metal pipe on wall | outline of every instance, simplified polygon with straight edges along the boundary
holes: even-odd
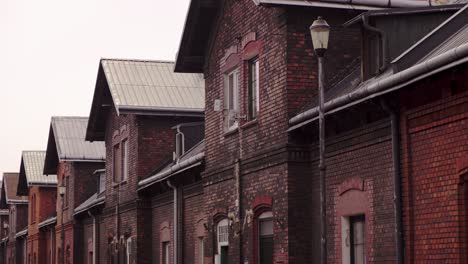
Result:
[[[394,190],[394,203],[395,225],[396,248],[397,260],[397,264],[404,264],[404,256],[403,252],[404,250],[402,228],[401,201],[401,179],[400,170],[401,172],[400,163],[400,143],[399,130],[400,132],[399,116],[397,112],[389,106],[385,99],[381,99],[380,101],[383,109],[390,115],[391,125],[392,151],[393,174]]]
[[[173,262],[174,264],[178,264],[178,191],[177,187],[172,184],[168,178],[167,183],[167,184],[173,191],[173,227],[174,225],[173,238],[174,242],[172,243],[174,244],[173,249]]]

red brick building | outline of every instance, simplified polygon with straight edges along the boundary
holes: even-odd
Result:
[[[88,118],[84,117],[52,117],[50,127],[44,167],[44,174],[56,174],[58,179],[58,186],[65,186],[65,192],[63,196],[57,195],[57,201],[56,205],[57,217],[55,224],[53,239],[48,247],[54,248],[52,256],[55,259],[56,263],[60,263],[61,256],[65,258],[65,263],[83,263],[82,254],[74,254],[75,250],[81,252],[82,227],[75,222],[74,215],[74,210],[97,191],[97,179],[93,174],[96,170],[104,168],[105,154],[105,147],[103,142],[89,142],[85,141],[86,128],[88,123]],[[61,242],[62,228],[63,228],[64,243]],[[61,251],[63,245],[65,250]],[[64,255],[59,255],[62,251]]]
[[[175,133],[175,144],[173,161],[155,172],[153,175],[139,182],[139,191],[141,196],[151,200],[152,216],[152,263],[190,263],[203,261],[204,256],[203,252],[206,244],[206,218],[203,212],[203,188],[201,180],[201,171],[203,170],[205,145],[203,140],[204,122],[196,123],[180,124],[174,127]]]
[[[0,209],[0,235],[0,261],[6,262],[7,260],[8,237],[8,229],[4,227],[8,226],[9,222],[9,214],[8,210],[4,209]]]
[[[38,224],[56,215],[56,194],[57,180],[56,175],[43,175],[46,151],[23,151],[21,161],[18,185],[17,191],[17,195],[28,195],[28,213],[27,250],[27,263],[36,264],[46,264],[48,257],[47,246],[47,242],[50,236],[46,236],[46,233],[40,231]]]
[[[26,196],[16,196],[19,176],[19,173],[4,173],[1,188],[0,208],[8,210],[9,222],[7,226],[8,239],[6,255],[6,263],[19,264],[24,263],[23,257],[24,259],[23,251],[17,249],[18,245],[16,239],[16,234],[27,227],[27,219],[28,201]]]
[[[468,45],[466,28],[468,7],[455,6],[446,8],[411,9],[388,11],[370,11],[350,21],[347,26],[358,25],[362,28],[363,58],[379,58],[375,60],[362,61],[358,71],[327,91],[325,108],[328,112],[327,119],[326,153],[327,175],[327,238],[328,262],[333,263],[403,262],[412,263],[466,263],[467,258],[466,207],[466,159],[468,151],[467,136],[467,71]],[[314,121],[318,113],[318,107],[312,107],[290,120],[291,137],[303,144],[308,140],[314,141],[318,131]],[[386,44],[386,54],[378,51],[379,37],[366,30],[364,23],[369,23],[388,37]]]
[[[86,141],[104,141],[106,148],[106,173],[105,204],[99,222],[99,263],[152,263],[151,227],[151,201],[137,196],[138,182],[152,175],[152,172],[172,160],[175,133],[171,128],[180,123],[203,121],[204,114],[204,83],[200,74],[178,74],[173,72],[174,64],[170,62],[102,59],[100,63],[96,86],[87,129]]]

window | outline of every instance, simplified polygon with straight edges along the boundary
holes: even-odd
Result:
[[[65,195],[65,199],[64,203],[66,207],[69,205],[69,201],[70,197],[69,192],[70,194],[70,187],[69,176],[68,176],[66,177],[65,178],[65,188],[66,186]]]
[[[351,246],[350,250],[351,256],[350,255],[351,264],[366,264],[365,240],[365,218],[363,214],[358,216],[354,216],[350,217],[350,241]]]
[[[228,262],[229,237],[229,223],[228,219],[223,219],[225,220],[220,221],[217,226],[217,240],[218,248],[217,246],[218,251],[216,255],[215,256],[215,264],[227,264]]]
[[[170,251],[169,242],[163,242],[162,245],[162,260],[163,264],[170,264]]]
[[[238,76],[239,74],[238,70],[234,70],[225,76],[225,86],[224,97],[225,119],[225,128],[232,129],[237,127],[236,115],[238,114],[239,104],[238,100],[239,94]]]
[[[93,264],[93,253],[91,250],[88,254],[88,262],[86,263],[90,264]]]
[[[121,181],[126,181],[128,178],[128,166],[129,162],[128,149],[128,140],[123,140],[125,141],[122,141],[122,175]]]
[[[253,120],[257,118],[258,113],[259,109],[259,62],[258,58],[256,58],[250,61],[249,62],[249,75],[248,98],[248,116],[249,120]]]
[[[35,222],[36,214],[35,216],[36,212],[36,196],[37,195],[33,194],[31,200],[31,223],[34,223]]]
[[[258,245],[259,249],[258,254],[260,264],[273,264],[273,247],[274,243],[273,234],[273,216],[271,211],[260,214],[258,218]]]
[[[199,237],[198,240],[198,264],[204,264],[204,239],[203,237]]]
[[[119,182],[119,181],[121,177],[121,163],[120,144],[118,144],[114,146],[113,155],[113,182],[115,183]]]

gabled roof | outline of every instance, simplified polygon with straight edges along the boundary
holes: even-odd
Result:
[[[422,54],[416,61],[412,60],[412,64],[402,71],[398,71],[396,66],[398,59],[392,63],[392,67],[371,79],[361,83],[346,94],[327,100],[324,106],[327,115],[331,114],[368,100],[397,90],[405,87],[417,81],[432,75],[468,62],[468,30],[466,26],[468,22],[468,4],[466,6],[450,18],[434,31],[430,33],[418,43],[403,54],[415,51]],[[318,107],[316,106],[297,115],[289,120],[290,127],[288,131],[294,130],[316,120],[318,115]],[[427,46],[421,44],[435,34],[446,34],[438,31],[445,31],[445,24],[455,21],[453,26],[459,28],[456,30],[450,30],[454,33],[441,40],[435,45],[430,45],[436,47],[427,51]],[[423,51],[417,51],[420,47]],[[462,24],[459,19],[464,22]]]
[[[99,162],[105,162],[105,146],[104,142],[91,142],[85,141],[85,137],[88,121],[88,117],[52,117],[50,126],[48,142],[46,153],[44,170],[44,174],[56,174],[58,162],[63,161]]]
[[[176,161],[169,164],[153,175],[146,179],[142,180],[138,183],[138,190],[144,189],[154,184],[162,181],[172,176],[180,173],[189,169],[202,165],[204,160],[205,154],[205,143],[203,139],[201,142],[200,142],[181,156],[179,160]]]
[[[7,204],[27,204],[29,199],[25,196],[18,196],[17,194],[17,190],[19,177],[19,173],[4,173],[3,176],[3,180],[1,186],[1,195],[0,208],[6,208]]]
[[[55,187],[57,184],[57,175],[43,175],[45,158],[46,151],[23,151],[22,155],[18,185],[17,191],[17,195],[28,195],[28,188],[32,186]]]
[[[205,88],[203,76],[199,74],[183,74],[174,72],[174,63],[162,61],[125,60],[119,59],[101,59],[98,74],[92,106],[87,130],[86,139],[91,141],[103,140],[104,122],[110,107],[114,107],[118,115],[123,114],[173,116],[191,116],[204,117],[204,106]]]

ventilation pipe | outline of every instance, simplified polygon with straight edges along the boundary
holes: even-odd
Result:
[[[401,208],[401,179],[400,170],[401,172],[400,163],[400,140],[399,133],[400,129],[399,122],[399,116],[394,109],[393,110],[383,98],[380,102],[383,109],[389,114],[391,122],[391,129],[392,151],[393,172],[394,192],[394,203],[395,225],[396,249],[397,260],[396,264],[404,264],[403,251],[402,223]]]

